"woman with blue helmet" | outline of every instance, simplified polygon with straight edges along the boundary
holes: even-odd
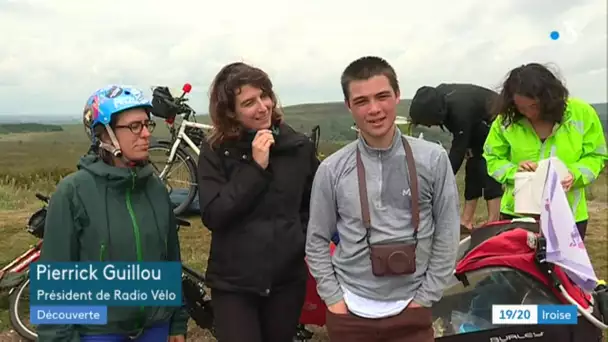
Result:
[[[152,166],[147,163],[150,133],[155,126],[149,115],[152,105],[140,90],[128,86],[112,85],[97,90],[89,97],[83,112],[83,123],[91,142],[90,152],[79,160],[78,170],[60,181],[49,203],[45,226],[45,238],[41,255],[41,262],[97,261],[110,262],[117,261],[138,262],[181,261],[176,221],[166,188],[154,174]],[[188,315],[183,307],[108,307],[107,325],[38,325],[39,341],[166,341],[177,342],[184,341],[187,328]]]

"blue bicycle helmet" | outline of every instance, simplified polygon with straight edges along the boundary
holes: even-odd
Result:
[[[88,99],[83,111],[83,123],[87,134],[93,146],[99,145],[116,156],[121,155],[120,147],[114,133],[109,125],[114,116],[126,110],[136,108],[144,108],[149,112],[152,108],[152,101],[144,95],[142,91],[134,87],[126,85],[116,85],[112,84],[96,90]],[[104,125],[108,132],[114,146],[110,146],[98,140],[94,132],[94,128],[100,124]]]

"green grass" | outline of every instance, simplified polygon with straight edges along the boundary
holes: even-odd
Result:
[[[63,132],[57,132],[9,135],[10,138],[0,140],[0,234],[3,242],[0,251],[0,264],[4,265],[20,254],[37,240],[27,233],[24,228],[29,215],[41,205],[34,195],[37,191],[50,195],[59,179],[75,170],[77,160],[89,148],[81,125],[65,125]],[[608,251],[606,247],[608,220],[608,175],[606,171],[592,187],[593,200],[590,204],[591,218],[589,229],[587,246],[593,263],[599,277],[604,279],[608,278]],[[180,234],[184,258],[187,263],[201,270],[205,268],[209,239],[208,231],[201,226],[200,219],[192,218],[192,227],[184,228]],[[0,294],[0,331],[9,330],[7,309],[8,304],[5,292]],[[481,222],[486,218],[485,202],[480,202],[476,215],[477,221]],[[330,153],[337,148],[335,144],[326,141],[322,146],[326,153]],[[161,136],[166,135],[166,129],[160,124],[154,135]],[[202,333],[193,327],[196,340],[204,340]],[[459,185],[463,185],[463,174],[457,175]],[[313,111],[308,107],[302,107],[302,111]],[[322,332],[319,338],[323,338]]]
[[[6,134],[17,133],[42,132],[62,131],[62,127],[58,125],[45,124],[33,123],[4,124],[0,123],[0,135]]]

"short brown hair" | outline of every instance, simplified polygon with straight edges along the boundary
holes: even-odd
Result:
[[[493,105],[492,112],[493,116],[502,115],[504,126],[508,126],[522,118],[523,116],[517,109],[514,102],[514,95],[516,94],[538,100],[540,109],[540,118],[544,121],[555,123],[561,122],[563,118],[567,103],[569,92],[567,88],[549,68],[538,63],[531,63],[512,69],[508,74],[503,84],[499,95]]]
[[[209,114],[212,120],[214,128],[208,139],[212,146],[216,146],[228,139],[235,139],[241,136],[243,128],[237,118],[236,111],[236,98],[242,86],[249,85],[260,89],[271,97],[273,102],[272,117],[273,124],[281,123],[284,114],[277,104],[277,98],[273,90],[273,85],[267,73],[260,69],[241,62],[236,62],[227,65],[222,68],[213,80],[210,91],[209,108]]]
[[[345,101],[348,101],[349,97],[349,86],[352,81],[365,80],[373,77],[382,75],[387,77],[392,88],[395,93],[399,93],[399,85],[395,70],[392,67],[387,61],[379,57],[373,56],[364,56],[350,63],[343,72],[341,78],[341,85]]]

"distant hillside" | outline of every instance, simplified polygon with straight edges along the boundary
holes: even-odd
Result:
[[[63,131],[62,127],[58,125],[47,124],[33,123],[18,123],[14,124],[0,124],[0,134],[19,133],[49,132]]]
[[[320,126],[322,140],[327,141],[342,142],[349,141],[355,138],[355,132],[350,129],[353,124],[353,119],[343,102],[329,102],[325,103],[313,103],[288,106],[283,108],[288,122],[296,129],[303,132],[308,132],[316,125]],[[1,127],[9,125],[12,131],[16,130],[27,130],[27,132],[39,132],[57,130],[62,128],[54,124],[60,122],[81,124],[77,119],[66,116],[38,116],[35,121],[30,117],[0,116],[0,133],[7,133]],[[441,141],[445,146],[449,146],[452,138],[450,132],[444,132],[437,128],[416,127],[413,132],[417,135],[423,131],[426,140]],[[608,131],[608,103],[593,104],[597,111],[605,131]],[[397,109],[397,115],[409,117],[410,99],[402,99]],[[196,121],[209,123],[209,116],[199,114]],[[10,122],[12,124],[3,124],[3,120]],[[21,121],[23,126],[13,123]],[[27,122],[37,122],[40,124],[31,124]],[[39,125],[36,128],[30,125]]]
[[[608,129],[608,103],[598,103],[596,104],[592,104],[592,105],[596,110],[604,127],[604,130],[607,131]]]
[[[352,140],[356,135],[350,128],[353,124],[352,116],[345,106],[343,102],[329,102],[325,103],[303,104],[284,107],[286,119],[294,128],[305,132],[309,131],[316,125],[320,125],[322,139],[326,140],[339,141]],[[423,131],[426,140],[439,141],[448,146],[451,141],[451,134],[436,127],[431,128],[421,127],[417,127],[413,130],[416,136]],[[601,103],[597,104],[593,104],[602,122],[605,131],[608,131],[608,103]],[[410,99],[402,99],[397,110],[397,115],[402,116],[409,117]]]
[[[81,122],[82,118],[78,116],[62,115],[6,115],[2,114],[0,117],[0,124],[10,124],[35,123],[54,124],[58,125],[75,123],[77,122]]]
[[[322,138],[326,140],[339,141],[352,140],[355,136],[355,132],[350,129],[354,122],[350,113],[343,102],[329,102],[325,103],[303,104],[284,107],[286,119],[295,129],[302,131],[309,131],[316,125],[320,125]],[[397,115],[404,116],[409,116],[409,108],[411,100],[405,99],[400,102],[397,111]]]

